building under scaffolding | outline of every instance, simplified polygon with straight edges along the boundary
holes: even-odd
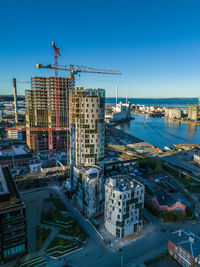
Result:
[[[25,94],[26,100],[26,132],[27,144],[30,149],[34,151],[49,151],[49,131],[52,130],[53,142],[53,151],[68,151],[69,137],[69,93],[70,90],[73,89],[72,79],[68,78],[42,77],[32,77],[31,84],[31,90],[26,90]],[[57,84],[59,88],[59,95],[57,98],[55,88]],[[59,113],[59,127],[57,127],[57,117]],[[56,109],[59,105],[59,110]],[[59,103],[55,102],[59,100]]]

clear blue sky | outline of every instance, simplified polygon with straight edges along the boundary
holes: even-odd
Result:
[[[36,63],[53,63],[53,49],[50,41],[55,41],[62,55],[59,59],[59,64],[77,64],[100,68],[119,70],[123,72],[123,76],[82,74],[77,80],[77,85],[96,88],[98,87],[105,88],[107,96],[115,96],[115,83],[119,85],[119,96],[125,96],[125,87],[129,87],[129,97],[198,97],[200,93],[200,0],[131,0],[127,1],[111,0],[78,0],[74,1],[62,0],[31,0],[27,1],[13,0],[1,1],[0,9],[0,94],[12,94],[12,78],[15,77],[19,80],[30,80],[31,76],[53,75],[54,71],[38,70],[34,67]],[[19,95],[23,93],[25,88],[29,88],[29,84],[18,84]],[[63,77],[67,73],[60,73]]]

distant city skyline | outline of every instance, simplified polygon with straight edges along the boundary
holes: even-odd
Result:
[[[165,2],[157,0],[125,1],[118,0],[84,1],[56,1],[48,0],[22,1],[12,0],[8,1],[2,1],[0,22],[2,26],[1,31],[0,56],[1,60],[0,69],[0,94],[13,94],[12,78],[16,77],[18,84],[18,94],[24,94],[24,90],[30,88],[30,84],[19,83],[20,80],[30,81],[31,76],[54,76],[54,71],[37,70],[34,64],[39,63],[47,64],[53,62],[53,49],[50,41],[54,41],[60,49],[59,65],[77,64],[106,69],[121,70],[123,74],[119,76],[109,75],[82,74],[76,78],[76,85],[86,88],[105,88],[107,97],[115,97],[115,85],[118,84],[119,97],[125,97],[127,85],[129,98],[144,98],[199,97],[200,93],[200,2],[196,0],[192,1],[169,0]],[[59,72],[59,76],[66,77],[67,73]]]

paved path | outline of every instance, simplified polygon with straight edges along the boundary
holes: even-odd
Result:
[[[145,210],[145,215],[153,224],[150,232],[145,233],[123,248],[122,251],[118,251],[114,252],[105,245],[90,223],[69,203],[65,196],[60,191],[59,187],[48,187],[44,189],[47,190],[47,195],[51,192],[58,195],[73,217],[79,222],[82,227],[87,233],[89,237],[87,244],[80,252],[66,256],[66,260],[70,258],[72,262],[70,266],[75,267],[121,267],[121,258],[123,257],[124,266],[129,266],[138,262],[142,262],[146,260],[150,255],[154,255],[160,250],[166,248],[170,234],[170,230],[176,230],[181,228],[192,231],[195,233],[200,233],[200,223],[196,221],[194,225],[192,222],[188,222],[182,223],[183,222],[173,223],[162,223],[158,221],[152,214]],[[48,257],[48,266],[53,267],[57,267],[64,266],[64,261],[55,261]],[[41,255],[41,253],[31,253],[30,257]],[[160,231],[162,227],[166,232],[165,233]],[[43,250],[47,245],[48,241],[43,246]],[[39,192],[35,192],[36,196]],[[51,228],[51,226],[47,226],[47,228]],[[33,194],[31,193],[31,199]]]
[[[51,242],[57,235],[59,231],[59,229],[54,228],[52,229],[51,230],[51,231],[47,238],[43,244],[41,250],[42,251],[46,250],[49,245]]]

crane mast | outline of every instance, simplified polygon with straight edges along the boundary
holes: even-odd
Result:
[[[59,128],[60,127],[59,106],[59,85],[58,70],[64,71],[68,71],[72,80],[72,85],[75,86],[75,75],[80,73],[82,72],[86,73],[103,74],[111,74],[118,75],[123,74],[119,71],[100,69],[93,68],[81,65],[58,65],[58,55],[61,56],[59,52],[59,49],[56,47],[54,42],[52,42],[52,45],[54,49],[54,63],[53,65],[49,64],[48,65],[36,64],[37,69],[54,69],[55,71],[55,85],[56,105],[56,127]],[[53,138],[52,127],[49,127],[49,161],[51,167],[53,163]],[[58,130],[57,135],[57,147],[59,150],[59,144],[60,134]],[[73,139],[73,133],[71,133],[71,139]],[[73,167],[73,166],[69,167],[72,171]],[[72,161],[73,163],[73,158]]]

